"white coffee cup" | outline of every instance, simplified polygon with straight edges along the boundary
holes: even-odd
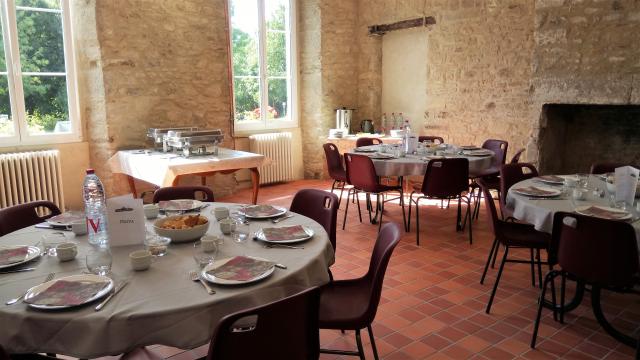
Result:
[[[60,244],[56,246],[56,252],[58,260],[62,262],[73,260],[77,255],[77,244],[69,242],[65,242]]]
[[[143,207],[144,214],[147,219],[152,219],[156,218],[159,214],[159,206],[156,204],[145,204]]]
[[[71,223],[71,229],[73,233],[77,236],[81,236],[87,234],[87,225],[86,220],[82,220],[78,221],[75,221]]]
[[[214,215],[218,221],[229,217],[229,208],[225,207],[215,207],[214,210]]]
[[[150,266],[153,258],[151,253],[147,250],[140,250],[129,253],[129,257],[131,266],[135,271],[140,271],[147,270]]]
[[[220,227],[221,232],[226,235],[232,234],[230,233],[235,230],[236,224],[234,220],[230,218],[226,218],[219,221]]]

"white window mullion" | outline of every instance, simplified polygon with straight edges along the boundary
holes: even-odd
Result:
[[[22,78],[18,36],[16,15],[15,0],[5,0],[6,12],[5,10],[6,22],[6,26],[5,30],[8,35],[9,51],[7,65],[7,69],[9,73],[9,77],[10,97],[12,101],[12,107],[14,123],[14,127],[16,130],[16,134],[20,140],[27,133],[26,116]]]
[[[266,31],[265,8],[265,0],[257,0],[258,2],[259,35],[259,61],[260,83],[260,92],[261,98],[260,109],[262,126],[266,129],[268,114],[268,83],[267,78],[266,55]]]

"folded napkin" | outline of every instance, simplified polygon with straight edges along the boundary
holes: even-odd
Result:
[[[214,269],[207,271],[207,273],[221,279],[240,281],[249,281],[261,275],[274,266],[275,262],[260,260],[243,256],[236,256],[222,265]]]
[[[515,191],[521,193],[532,196],[545,196],[556,195],[557,193],[553,191],[547,190],[542,189],[534,186],[527,186],[529,187],[516,188]]]
[[[305,231],[303,225],[293,225],[295,226],[290,226],[275,228],[263,228],[262,230],[264,234],[266,240],[271,241],[283,241],[301,239],[308,237],[308,235]]]
[[[246,216],[254,217],[258,217],[271,216],[281,213],[282,210],[276,208],[270,205],[256,205],[254,206],[247,207],[243,210]]]
[[[477,150],[463,151],[463,154],[470,156],[488,156],[492,155],[492,152],[489,150],[484,149],[481,149]]]
[[[541,176],[537,177],[541,180],[556,183],[562,183],[564,182],[564,178],[554,175],[543,175],[545,176]]]
[[[0,265],[8,265],[20,262],[25,260],[27,256],[28,252],[28,246],[22,246],[20,247],[0,250]]]
[[[160,201],[158,204],[160,209],[163,210],[188,210],[192,209],[194,205],[194,201],[190,200],[182,200],[178,201],[174,200],[170,200],[168,201]]]
[[[72,222],[79,221],[84,221],[85,219],[85,215],[84,213],[76,212],[66,212],[61,214],[52,217],[47,220],[49,222],[54,222],[62,224],[71,224]]]
[[[628,213],[623,211],[616,211],[610,210],[596,206],[589,206],[588,208],[582,209],[581,208],[580,213],[584,215],[597,217],[612,220],[619,220],[628,217]]]
[[[70,306],[83,304],[96,295],[101,290],[108,286],[108,282],[92,282],[58,280],[44,291],[29,299],[23,300],[27,303],[40,305],[61,306]]]

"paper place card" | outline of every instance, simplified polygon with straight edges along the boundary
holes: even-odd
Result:
[[[615,183],[616,189],[615,200],[616,202],[623,201],[630,205],[634,203],[635,194],[638,181],[638,177],[640,173],[640,170],[630,166],[623,166],[625,167],[615,168]]]
[[[108,233],[110,246],[117,246],[136,245],[143,244],[145,236],[145,220],[142,199],[135,199],[132,194],[107,199],[107,205]]]

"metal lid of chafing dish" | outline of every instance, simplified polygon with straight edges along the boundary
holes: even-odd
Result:
[[[147,137],[154,138],[160,137],[166,134],[170,131],[196,131],[199,129],[196,127],[172,127],[170,128],[149,128],[147,133]]]
[[[166,134],[167,138],[181,138],[199,136],[223,136],[222,130],[218,129],[214,130],[171,130]]]

